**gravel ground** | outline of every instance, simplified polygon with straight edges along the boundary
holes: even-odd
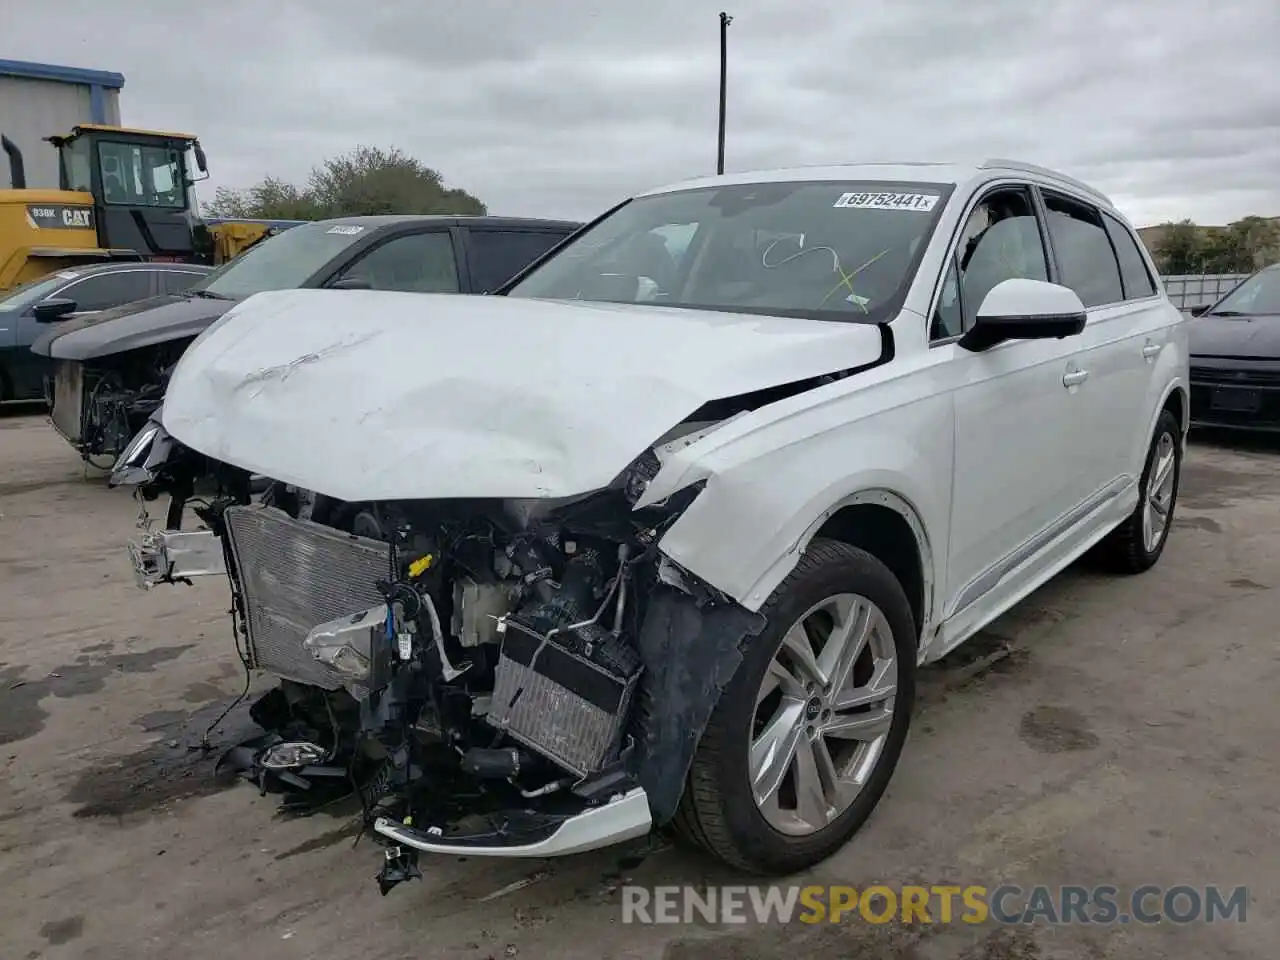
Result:
[[[1280,866],[1273,854],[1280,829],[1280,645],[1280,445],[1217,440],[1192,444],[1173,538],[1158,569],[1137,579],[1110,579],[1083,568],[1069,571],[925,676],[912,737],[884,802],[853,844],[801,882],[967,884],[1248,885],[1246,923],[1017,927],[846,923],[836,926],[622,925],[618,886],[746,882],[664,838],[551,863],[437,859],[423,861],[425,879],[380,898],[372,880],[379,852],[367,839],[355,846],[351,809],[336,808],[305,819],[281,819],[272,799],[212,776],[216,753],[191,748],[244,684],[225,615],[227,589],[217,580],[141,593],[134,586],[122,548],[136,517],[132,500],[90,475],[39,414],[0,413],[0,926],[2,958],[266,958],[330,960],[430,957],[682,958],[859,957],[910,960],[1033,960],[1053,958],[1275,957]],[[236,710],[209,737],[215,747],[232,743],[247,725]]]

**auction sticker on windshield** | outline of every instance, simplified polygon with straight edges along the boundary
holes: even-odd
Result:
[[[325,232],[330,234],[351,235],[355,235],[363,231],[364,227],[357,225],[335,225]]]
[[[837,208],[902,210],[925,212],[931,212],[938,201],[939,195],[908,193],[869,193],[849,192],[841,195],[833,205]]]

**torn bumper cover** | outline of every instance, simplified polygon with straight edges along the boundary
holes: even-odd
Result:
[[[393,842],[419,852],[515,858],[548,858],[585,852],[644,836],[652,829],[653,820],[644,788],[635,788],[599,806],[589,808],[575,815],[529,814],[508,817],[494,826],[476,830],[447,832],[443,828],[431,826],[424,829],[379,817],[374,823],[375,832]],[[395,850],[388,848],[388,859],[392,859]]]

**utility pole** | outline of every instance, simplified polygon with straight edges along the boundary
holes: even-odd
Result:
[[[720,27],[720,71],[719,104],[717,174],[722,175],[724,171],[725,137],[726,98],[727,84],[727,30],[733,18],[724,11],[719,13]]]

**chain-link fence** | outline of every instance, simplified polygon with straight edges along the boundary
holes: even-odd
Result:
[[[1172,303],[1181,310],[1189,310],[1195,306],[1212,304],[1249,276],[1249,274],[1212,274],[1210,275],[1179,275],[1163,276],[1161,280]]]

